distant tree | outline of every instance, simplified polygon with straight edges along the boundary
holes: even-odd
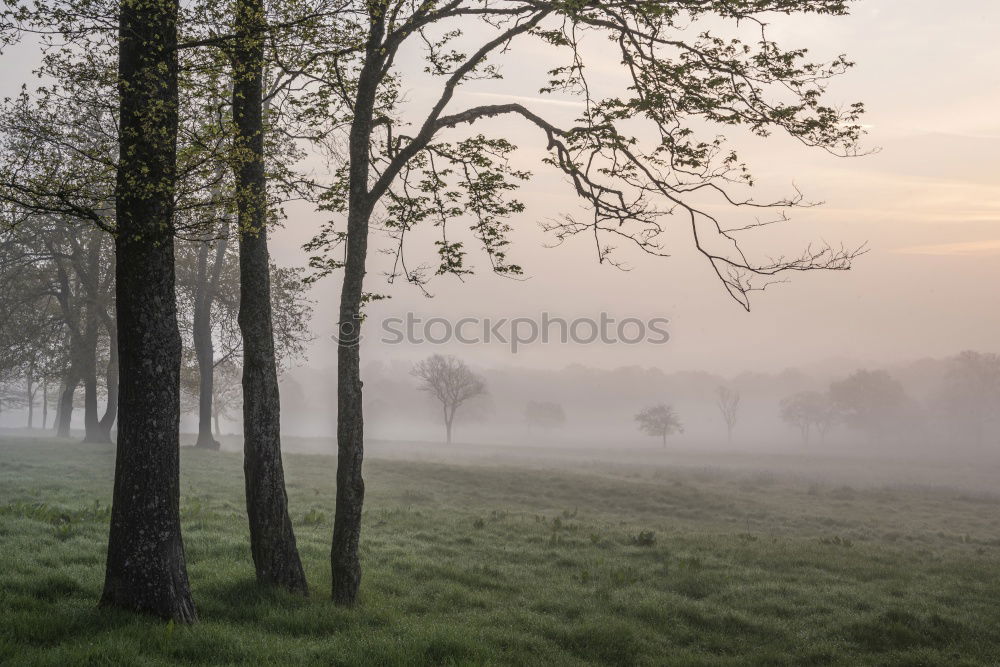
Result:
[[[563,426],[567,420],[562,405],[552,402],[543,402],[529,401],[526,406],[525,411],[525,420],[529,427],[537,427],[545,429],[550,429]]]
[[[663,447],[665,448],[667,436],[676,433],[683,433],[683,427],[672,407],[664,404],[658,404],[646,408],[636,415],[635,419],[639,425],[639,429],[648,435],[662,438]]]
[[[811,430],[814,426],[820,435],[821,441],[825,441],[826,433],[836,420],[837,412],[828,394],[814,391],[806,391],[797,393],[782,400],[780,409],[782,419],[787,423],[800,429],[804,444],[809,442]]]
[[[727,442],[731,444],[732,440],[732,433],[737,420],[741,397],[739,392],[720,385],[717,391],[717,404],[726,426],[727,430]]]
[[[468,400],[487,393],[485,381],[477,375],[462,361],[454,357],[435,354],[415,365],[410,373],[421,380],[420,389],[432,395],[441,403],[446,430],[446,440],[449,445],[452,441],[452,426],[457,409]]]
[[[945,410],[946,418],[954,431],[972,438],[976,444],[982,444],[989,427],[997,425],[1000,414],[1000,355],[970,351],[964,351],[950,360],[941,393],[941,402]]]
[[[215,234],[191,243],[178,243],[177,266],[178,319],[182,335],[194,344],[184,352],[181,380],[185,411],[196,411],[200,420],[196,446],[218,450],[218,443],[212,436],[212,425],[216,419],[214,382],[218,367],[227,362],[242,362],[244,339],[237,324],[241,290],[238,248],[227,239],[228,225],[223,221]],[[269,269],[274,350],[278,374],[304,353],[305,346],[312,338],[309,329],[312,307],[306,294],[308,287],[302,279],[302,270],[278,266],[272,261]]]
[[[865,433],[871,438],[882,437],[894,426],[899,425],[909,403],[909,400],[902,385],[885,371],[881,370],[874,371],[860,370],[843,380],[830,385],[830,395],[833,405],[847,425]]]

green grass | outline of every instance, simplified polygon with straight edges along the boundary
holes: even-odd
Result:
[[[182,450],[182,514],[188,565],[201,622],[188,628],[95,608],[102,582],[113,465],[112,448],[37,440],[0,441],[0,664],[424,664],[931,665],[998,664],[1000,651],[1000,499],[989,495],[899,487],[855,488],[775,475],[733,474],[660,465],[602,474],[592,469],[549,470],[375,460],[366,463],[368,490],[363,537],[364,590],[357,609],[339,609],[329,602],[328,556],[334,493],[334,459],[320,456],[286,456],[290,505],[313,593],[306,601],[254,586],[242,496],[240,455]]]

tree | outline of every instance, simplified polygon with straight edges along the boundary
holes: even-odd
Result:
[[[981,445],[990,427],[996,425],[1000,414],[1000,355],[970,351],[965,351],[949,360],[940,396],[947,418],[955,432],[972,438],[977,445]]]
[[[672,407],[664,404],[657,404],[644,409],[636,415],[635,419],[638,423],[640,431],[648,435],[662,438],[663,447],[666,448],[667,436],[676,433],[683,433],[683,426]]]
[[[136,199],[153,203],[149,208],[159,207],[167,191],[172,200],[169,210],[159,208],[159,220],[149,221],[174,235],[191,229],[201,236],[206,222],[203,212],[217,210],[220,173],[233,172],[236,182],[230,192],[249,262],[243,283],[243,333],[251,419],[244,419],[249,460],[246,467],[252,550],[259,580],[305,591],[289,522],[278,440],[278,401],[269,295],[266,235],[262,222],[269,209],[265,202],[264,114],[259,94],[262,44],[275,42],[263,16],[263,2],[237,2],[234,9],[201,2],[184,8],[185,30],[204,28],[210,33],[178,41],[177,6],[147,8],[143,3],[70,0],[64,3],[13,4],[1,14],[0,28],[33,31],[62,37],[65,45],[51,45],[44,62],[57,65],[63,74],[53,102],[40,87],[42,117],[53,122],[32,136],[34,151],[22,151],[0,177],[0,200],[12,202],[24,211],[55,213],[85,219],[115,235],[120,251],[123,234],[122,175],[130,172]],[[125,53],[120,36],[130,24],[160,29],[134,81],[122,80],[123,68],[135,66],[125,56],[143,61],[143,54]],[[164,108],[145,112],[154,121],[141,126],[123,115],[129,103],[123,91],[131,85],[145,88],[129,94]],[[85,124],[71,121],[100,117],[94,134],[116,150],[83,150],[87,139],[72,129]],[[54,146],[61,152],[80,159],[67,169],[59,159],[35,160],[39,146]],[[231,64],[227,78],[214,57],[202,58],[206,46],[219,47]],[[313,15],[317,8],[289,2],[279,6],[283,12]],[[219,102],[220,80],[233,83],[226,103]],[[160,57],[161,77],[150,76],[145,64]],[[150,155],[127,155],[125,145],[150,149]],[[140,130],[159,135],[141,140],[122,134]],[[169,293],[161,292],[158,301],[173,300],[173,271]],[[200,299],[198,331],[203,332],[204,298]],[[289,173],[277,162],[267,167],[278,174]],[[154,367],[169,378],[172,363]],[[231,21],[233,32],[220,34],[219,26]],[[161,256],[173,255],[173,239]],[[178,61],[181,56],[183,77],[178,81]],[[81,91],[79,101],[65,90]],[[175,401],[171,399],[164,408],[171,413]],[[208,359],[204,346],[199,344],[201,358]],[[302,25],[301,16],[286,25]],[[120,62],[117,76],[110,63]],[[141,162],[146,172],[132,170]],[[161,238],[142,237],[157,244]],[[165,51],[156,46],[170,41]],[[117,40],[111,27],[119,27]]]
[[[100,605],[147,613],[184,623],[195,621],[196,614],[188,580],[179,517],[179,391],[181,343],[176,314],[174,250],[174,207],[178,113],[177,0],[121,1],[119,21],[119,156],[115,194],[116,222],[116,295],[120,381],[120,408],[114,490],[105,582]]]
[[[845,0],[734,0],[730,2],[582,2],[451,0],[418,3],[411,0],[347,1],[326,19],[337,46],[317,55],[303,103],[334,120],[348,159],[325,195],[324,208],[339,215],[308,244],[318,276],[343,268],[338,343],[338,490],[332,559],[334,600],[348,604],[356,600],[359,572],[357,553],[363,497],[363,408],[359,345],[363,304],[377,296],[364,288],[371,221],[389,231],[397,263],[391,275],[421,286],[430,275],[470,273],[459,224],[464,224],[484,250],[493,272],[517,276],[523,269],[508,259],[508,218],[525,210],[510,194],[529,174],[510,165],[511,141],[462,130],[496,119],[523,123],[535,131],[549,154],[544,163],[562,173],[591,212],[585,220],[568,216],[548,226],[558,243],[577,236],[594,239],[598,261],[622,266],[613,251],[616,241],[653,255],[666,255],[664,218],[674,214],[690,229],[692,241],[732,297],[748,309],[749,295],[793,271],[847,269],[860,251],[814,245],[793,256],[754,261],[740,247],[742,233],[784,216],[725,226],[717,216],[718,204],[755,211],[805,204],[801,195],[767,203],[746,194],[754,179],[714,127],[702,138],[705,125],[738,127],[763,137],[780,130],[803,143],[842,154],[856,154],[861,106],[834,107],[825,102],[825,83],[851,66],[844,56],[827,63],[809,63],[804,49],[785,50],[769,38],[764,20],[769,13],[847,14]],[[455,109],[456,91],[469,80],[502,78],[498,59],[535,40],[555,49],[561,58],[540,95],[578,96],[582,114],[571,127],[547,117],[517,97],[496,103]],[[402,117],[402,83],[395,65],[401,52],[411,59],[415,49],[423,49],[427,73],[442,82],[428,111],[420,118]],[[615,47],[622,71],[602,97],[597,80],[589,80],[587,34],[599,34]],[[414,263],[403,250],[411,230],[420,223],[437,226],[434,263]],[[717,38],[710,27],[720,23],[754,27],[753,42]]]
[[[469,400],[487,393],[485,381],[477,375],[462,361],[454,357],[436,354],[414,365],[411,374],[420,380],[419,390],[426,392],[441,403],[446,433],[446,442],[451,445],[453,421],[458,408]]]
[[[280,401],[273,333],[267,240],[268,198],[265,171],[265,134],[264,87],[266,14],[263,0],[235,0],[233,30],[235,39],[230,50],[233,83],[232,104],[234,132],[233,165],[236,181],[237,228],[240,252],[240,304],[238,320],[243,339],[243,419],[247,506],[250,525],[252,554],[258,581],[303,594],[308,590],[288,512],[280,445]]]
[[[185,351],[182,369],[182,390],[185,401],[184,410],[195,412],[199,418],[199,432],[196,446],[218,449],[218,443],[213,436],[213,422],[218,432],[215,387],[219,374],[229,372],[243,356],[243,339],[238,324],[241,284],[237,249],[221,233],[214,238],[179,244],[177,265],[179,318],[182,335],[193,344]],[[272,262],[269,268],[275,354],[279,373],[304,354],[305,346],[312,338],[309,329],[312,307],[307,295],[308,285],[303,281],[301,269],[278,266]],[[221,392],[227,402],[222,412],[243,405],[240,396],[228,399],[233,387]]]
[[[228,224],[224,222],[220,229],[219,238],[205,239],[198,244],[191,285],[191,335],[198,378],[197,392],[198,400],[198,434],[195,447],[217,450],[220,445],[212,434],[212,423],[215,367],[216,363],[213,335],[213,310],[215,306],[228,246]],[[178,279],[179,287],[183,280],[180,274]]]
[[[909,404],[909,400],[902,385],[885,371],[881,370],[874,371],[860,370],[843,380],[831,384],[829,392],[834,408],[847,425],[865,433],[872,439],[885,436],[891,428],[899,426]]]
[[[526,406],[525,411],[525,420],[529,427],[538,427],[546,429],[550,429],[563,426],[567,420],[562,405],[552,402],[543,402],[529,401]]]
[[[781,418],[787,423],[799,429],[802,437],[803,443],[808,444],[812,428],[815,427],[820,435],[821,441],[825,441],[826,434],[837,418],[837,411],[828,394],[814,391],[803,391],[787,397],[781,401],[780,410]]]
[[[732,444],[732,433],[737,420],[740,403],[740,393],[736,391],[720,385],[717,390],[717,399],[716,404],[721,414],[727,429],[727,443]]]

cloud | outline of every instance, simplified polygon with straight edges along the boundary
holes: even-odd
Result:
[[[896,254],[947,256],[991,256],[1000,255],[1000,239],[992,239],[978,241],[910,246],[892,250]]]
[[[517,102],[529,104],[542,104],[582,108],[586,107],[585,102],[579,100],[532,96],[474,91],[462,91],[465,95],[477,97],[482,97],[494,99],[501,99],[508,102]]]

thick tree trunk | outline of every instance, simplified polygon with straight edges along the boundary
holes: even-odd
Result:
[[[176,175],[177,89],[177,0],[123,1],[120,7],[119,43],[120,151],[116,189],[116,302],[120,372],[120,409],[114,489],[105,581],[101,605],[145,613],[182,623],[197,619],[187,576],[179,513],[179,392],[181,341],[176,318],[174,250],[173,192]]]
[[[48,414],[48,384],[47,380],[43,380],[42,387],[43,394],[42,407],[42,430],[46,430],[48,422],[47,420]]]
[[[280,444],[280,404],[273,336],[267,240],[267,200],[264,161],[263,74],[264,57],[263,52],[264,9],[262,0],[238,0],[236,7],[237,47],[234,54],[233,114],[237,132],[236,149],[240,160],[236,175],[241,294],[238,319],[243,341],[243,364],[244,468],[252,554],[258,582],[305,595],[308,591],[288,511]]]
[[[380,18],[373,21],[366,48],[366,61],[360,72],[354,117],[349,138],[350,174],[347,243],[339,318],[338,351],[338,459],[336,509],[331,553],[332,597],[336,604],[351,605],[356,602],[362,573],[358,554],[365,487],[362,474],[363,450],[363,401],[360,371],[360,329],[369,222],[372,206],[368,189],[369,169],[368,154],[372,128],[372,111],[376,94],[379,71],[382,63],[381,42],[384,32],[384,21]]]

